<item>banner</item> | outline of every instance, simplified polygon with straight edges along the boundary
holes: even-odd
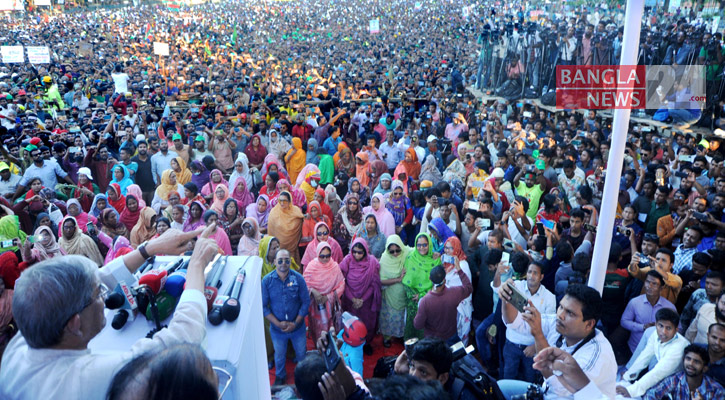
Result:
[[[369,30],[371,34],[379,33],[380,31],[379,23],[379,19],[374,19],[369,21]]]
[[[0,53],[2,56],[2,63],[24,63],[24,51],[23,46],[0,46]]]
[[[155,55],[164,56],[169,56],[169,44],[167,43],[159,42],[155,42],[153,43],[154,53]]]
[[[49,48],[46,46],[26,46],[28,61],[32,64],[46,64],[50,63],[50,59]]]
[[[5,11],[16,10],[20,11],[24,10],[24,6],[25,4],[24,0],[0,0],[0,11]]]
[[[36,0],[35,3],[36,6],[51,6],[51,0]]]

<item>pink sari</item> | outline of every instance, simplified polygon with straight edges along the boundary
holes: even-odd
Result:
[[[318,257],[317,258],[308,264],[303,274],[306,283],[309,289],[315,289],[322,295],[327,296],[327,301],[324,305],[324,309],[320,310],[317,303],[310,293],[311,298],[309,314],[309,333],[315,343],[320,336],[322,331],[328,330],[332,323],[338,331],[341,325],[341,318],[342,310],[340,301],[345,289],[345,280],[343,275],[337,262],[330,260],[323,264]],[[318,256],[324,248],[332,249],[327,242],[318,243],[317,250]],[[323,319],[329,321],[324,324]]]

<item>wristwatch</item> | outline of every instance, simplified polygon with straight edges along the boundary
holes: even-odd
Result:
[[[148,243],[144,242],[146,243],[141,244],[137,249],[141,255],[144,259],[145,260],[149,259],[150,257],[146,249],[146,244]]]

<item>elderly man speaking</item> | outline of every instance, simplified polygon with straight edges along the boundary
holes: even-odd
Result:
[[[199,230],[185,233],[173,229],[129,254],[115,260],[100,269],[88,258],[77,256],[64,256],[41,262],[24,271],[16,283],[12,310],[21,333],[12,339],[5,351],[0,372],[0,399],[104,399],[113,375],[128,361],[147,350],[156,350],[179,343],[200,343],[205,336],[206,302],[204,295],[204,268],[218,252],[218,244],[207,237],[214,225],[203,231]],[[118,281],[133,282],[132,274],[144,263],[144,256],[159,254],[182,254],[188,241],[201,233],[202,237],[197,242],[188,267],[186,286],[169,326],[150,339],[141,339],[128,351],[115,353],[93,354],[87,345],[105,326],[104,299],[109,287],[114,288]]]

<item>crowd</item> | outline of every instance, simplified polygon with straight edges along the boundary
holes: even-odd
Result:
[[[307,360],[307,340],[318,342],[331,327],[339,332],[347,365],[360,377],[373,352],[373,339],[381,334],[384,348],[411,338],[424,338],[418,351],[407,347],[394,370],[426,380],[438,380],[450,395],[453,389],[447,344],[475,344],[480,360],[508,398],[545,379],[551,393],[565,397],[583,388],[552,375],[551,368],[535,368],[534,356],[552,345],[567,351],[604,396],[659,398],[663,389],[688,391],[710,400],[725,381],[725,272],[720,261],[725,257],[725,176],[720,138],[680,133],[669,135],[648,125],[630,124],[603,294],[586,287],[607,169],[611,137],[611,122],[594,112],[548,111],[527,100],[482,102],[464,89],[470,85],[495,91],[504,81],[518,80],[538,94],[551,87],[544,64],[584,64],[614,62],[621,42],[621,10],[582,11],[547,5],[548,15],[528,16],[534,8],[517,3],[476,7],[459,0],[418,5],[408,0],[324,3],[305,1],[253,3],[230,1],[171,9],[161,5],[90,11],[80,8],[54,17],[30,12],[6,16],[0,34],[8,44],[50,46],[51,64],[3,64],[0,74],[0,349],[27,334],[12,290],[36,267],[77,255],[104,269],[135,258],[143,247],[183,232],[190,235],[181,251],[196,251],[194,235],[202,231],[224,255],[259,256],[263,262],[261,286],[268,361],[279,385],[285,383],[289,343],[300,368],[315,368],[321,359]],[[722,93],[722,33],[703,37],[692,16],[648,14],[642,62],[706,63],[713,96]],[[654,116],[664,121],[722,124],[723,102],[717,99],[698,112]],[[676,36],[672,44],[655,52],[652,40]],[[368,21],[380,14],[380,33],[368,33]],[[169,43],[169,56],[155,54],[153,42]],[[23,358],[8,351],[2,362],[19,363]],[[469,398],[476,389],[468,387],[454,398]],[[45,348],[49,343],[29,340],[27,346]],[[425,365],[414,367],[415,353]],[[150,368],[142,357],[137,368]]]

